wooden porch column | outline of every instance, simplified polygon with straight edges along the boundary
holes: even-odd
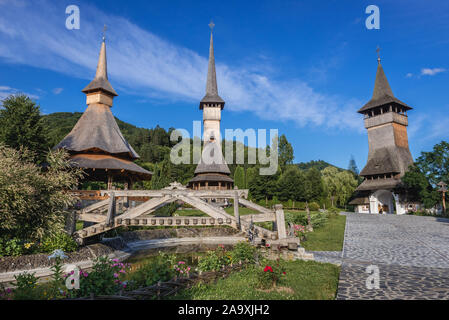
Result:
[[[108,179],[107,186],[107,190],[112,190],[113,181],[113,177],[111,173],[108,172]]]

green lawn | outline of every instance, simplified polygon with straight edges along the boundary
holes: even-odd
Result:
[[[344,234],[345,228],[346,216],[338,215],[334,215],[329,217],[329,219],[323,227],[316,229],[312,232],[306,234],[307,241],[301,241],[301,245],[308,251],[341,251],[343,247]]]
[[[208,284],[201,283],[189,289],[183,291],[172,299],[184,300],[258,300],[331,300],[335,299],[338,283],[340,267],[330,264],[325,264],[312,261],[298,261],[285,262],[286,274],[284,281],[277,286],[282,290],[268,292],[257,289],[256,267],[251,267],[242,271],[233,273],[227,278],[218,280],[216,283]]]

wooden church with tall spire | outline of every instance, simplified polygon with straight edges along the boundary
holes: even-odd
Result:
[[[356,197],[349,203],[356,206],[356,211],[368,213],[390,213],[403,214],[407,212],[405,195],[401,191],[401,178],[413,162],[409,147],[407,132],[408,120],[407,112],[413,108],[395,97],[389,84],[383,69],[379,56],[374,90],[372,99],[357,112],[364,114],[364,121],[368,134],[369,151],[367,164],[359,174],[365,179],[356,190]]]
[[[86,94],[87,108],[70,133],[57,145],[54,149],[64,149],[70,153],[70,161],[73,166],[82,168],[87,175],[85,180],[102,181],[108,181],[108,189],[111,189],[113,181],[125,183],[125,188],[132,185],[135,181],[151,179],[152,173],[133,163],[139,156],[123,136],[111,111],[114,97],[118,96],[108,80],[105,36],[103,36],[95,78],[81,91]]]
[[[212,21],[209,25],[211,29],[208,70],[206,88],[206,93],[199,105],[199,109],[203,111],[203,127],[204,133],[203,135],[204,143],[202,155],[195,171],[195,176],[188,183],[189,188],[196,190],[221,190],[232,189],[234,184],[233,180],[230,176],[230,171],[222,153],[221,142],[220,124],[221,120],[221,112],[224,108],[225,102],[218,94],[218,89],[216,75],[213,40],[213,29],[214,25]]]

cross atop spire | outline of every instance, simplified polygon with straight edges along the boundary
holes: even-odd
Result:
[[[214,26],[215,28],[215,25],[211,19],[210,25],[209,23],[209,26],[211,30],[212,33]]]
[[[380,53],[381,49],[378,45],[376,50],[378,58],[377,60],[380,65],[381,62]]]
[[[103,35],[102,37],[103,43],[106,39],[106,35],[107,27],[105,23],[103,30],[103,34],[102,32]]]
[[[209,59],[207,79],[206,90],[206,94],[200,103],[200,109],[203,109],[204,104],[219,104],[223,110],[224,105],[224,101],[218,94],[218,89],[217,84],[215,63],[213,41],[213,33],[212,31],[215,25],[212,21],[209,25],[211,29],[210,44],[209,55]]]

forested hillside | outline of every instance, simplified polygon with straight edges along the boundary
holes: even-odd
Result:
[[[340,180],[348,178],[349,172],[334,166],[322,160],[293,164],[293,148],[284,135],[279,138],[279,168],[277,174],[270,176],[259,176],[259,164],[229,165],[231,175],[235,181],[235,185],[242,189],[248,188],[253,199],[260,201],[279,200],[329,202],[330,198],[329,193],[340,187]],[[125,137],[141,157],[137,162],[142,166],[148,169],[154,173],[151,182],[146,182],[142,187],[146,188],[157,189],[165,187],[171,182],[176,181],[186,184],[193,176],[196,165],[174,165],[169,159],[171,147],[177,143],[170,142],[170,136],[174,128],[165,129],[158,126],[152,129],[140,128],[115,118],[119,127]],[[47,133],[49,145],[54,146],[68,134],[83,113],[54,113],[42,117],[44,125],[47,129]],[[343,205],[349,194],[340,199],[334,199]],[[244,146],[246,161],[248,153],[248,147]]]

